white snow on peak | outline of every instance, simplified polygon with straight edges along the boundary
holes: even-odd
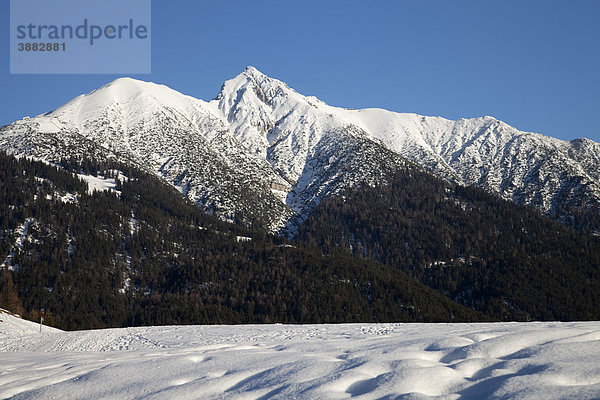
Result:
[[[306,162],[310,155],[324,135],[346,125],[347,121],[335,114],[339,110],[327,105],[313,96],[307,97],[298,93],[279,80],[267,76],[252,67],[247,67],[242,73],[233,79],[226,81],[219,95],[211,102],[228,122],[236,138],[253,153],[261,156],[282,172],[283,176],[291,182],[296,182],[305,170]]]
[[[232,133],[226,118],[209,103],[180,93],[163,85],[126,78],[120,78],[89,93],[78,97],[51,112],[13,126],[0,137],[0,147],[10,147],[14,153],[31,153],[42,159],[70,156],[74,148],[83,153],[107,151],[117,157],[125,157],[163,177],[191,199],[209,210],[217,209],[222,216],[240,215],[242,209],[269,214],[273,231],[280,228],[293,212],[271,189],[288,190],[289,185],[264,158],[256,154],[248,154],[248,147],[242,144]],[[242,204],[240,198],[253,199],[254,205]],[[41,134],[33,138],[28,132],[28,126]],[[254,80],[261,74],[247,70]],[[63,154],[51,149],[59,145]],[[37,142],[28,146],[27,141]],[[64,142],[64,148],[57,143]]]
[[[267,76],[261,72],[256,68],[250,65],[245,67],[242,73],[248,76],[256,78],[263,78]]]
[[[95,121],[102,118],[108,114],[115,124],[121,124],[125,127],[134,125],[147,118],[158,110],[174,110],[189,120],[194,121],[201,114],[207,114],[206,102],[183,94],[166,86],[129,78],[119,78],[87,94],[79,96],[48,114],[40,117],[50,118],[54,121],[59,120],[63,121],[66,126],[73,124],[78,128],[85,130],[90,121]]]

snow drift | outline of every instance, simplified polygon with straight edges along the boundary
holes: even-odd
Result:
[[[600,322],[546,323],[440,324],[353,324],[331,325],[177,326],[131,328],[68,332],[46,329],[40,334],[36,325],[2,312],[0,316],[0,398],[29,399],[59,398],[64,399],[96,398],[111,399],[198,399],[224,398],[229,399],[305,399],[328,398],[477,399],[486,398],[535,399],[600,398]]]

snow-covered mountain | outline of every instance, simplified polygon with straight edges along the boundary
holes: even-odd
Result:
[[[491,117],[457,120],[398,113],[377,109],[350,110],[330,106],[314,97],[301,95],[282,82],[264,75],[252,67],[247,67],[240,75],[226,82],[215,99],[207,102],[184,95],[161,85],[122,78],[86,95],[80,96],[50,113],[19,121],[0,129],[0,149],[16,154],[33,156],[52,161],[75,154],[127,159],[160,175],[208,211],[229,219],[260,222],[273,231],[292,230],[323,199],[348,187],[385,181],[386,174],[421,166],[436,175],[457,183],[475,185],[515,202],[534,206],[544,213],[555,213],[558,209],[596,204],[600,201],[600,144],[584,139],[566,142],[538,134],[522,132]]]
[[[562,203],[593,202],[600,200],[600,144],[582,138],[568,142],[534,133],[522,132],[491,117],[486,117],[453,121],[442,118],[398,113],[377,109],[350,110],[330,106],[313,97],[302,96],[283,83],[262,74],[249,66],[241,75],[226,83],[216,100],[219,110],[227,119],[236,137],[254,153],[259,154],[277,168],[290,182],[299,182],[294,189],[302,191],[304,182],[311,182],[311,174],[320,175],[326,166],[315,170],[310,167],[315,158],[322,160],[329,156],[322,151],[331,134],[339,141],[342,136],[351,132],[353,139],[361,138],[411,160],[437,175],[459,183],[480,186],[493,193],[521,204],[533,205],[546,214]],[[295,196],[290,196],[290,204],[294,206]],[[371,163],[367,162],[360,166],[368,169]]]
[[[0,148],[12,153],[31,156],[50,161],[72,156],[88,156],[129,160],[160,175],[209,212],[231,219],[241,216],[243,221],[266,220],[273,231],[294,214],[270,187],[285,188],[290,187],[264,159],[249,154],[247,150],[232,134],[224,120],[212,111],[208,103],[182,94],[163,86],[122,77],[90,93],[76,98],[52,112],[30,119],[19,121],[2,129],[0,133]]]

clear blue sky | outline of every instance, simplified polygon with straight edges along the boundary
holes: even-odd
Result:
[[[539,132],[566,140],[584,136],[600,142],[600,128],[597,123],[600,106],[600,1],[503,0],[375,1],[258,1],[153,0],[152,5],[152,74],[133,77],[165,84],[184,93],[208,100],[217,94],[223,81],[239,74],[246,65],[253,65],[266,74],[284,81],[301,93],[316,96],[332,105],[355,108],[380,107],[395,111],[441,116],[452,119],[491,115],[523,130]],[[114,79],[117,75],[9,75],[9,1],[0,0],[0,17],[4,28],[0,43],[0,126],[27,115],[33,116],[53,109],[79,94],[88,92]]]

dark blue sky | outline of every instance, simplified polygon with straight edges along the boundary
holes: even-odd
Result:
[[[379,107],[395,111],[441,116],[452,119],[491,115],[523,130],[539,132],[566,140],[584,136],[600,142],[600,129],[596,122],[600,107],[600,1],[489,1],[485,0],[395,1],[255,1],[153,0],[152,5],[152,74],[133,77],[165,84],[184,93],[208,100],[217,94],[223,81],[239,74],[246,65],[253,65],[266,74],[284,81],[301,93],[316,96],[332,105],[354,108]],[[9,30],[5,27],[0,43],[0,124],[51,110],[79,94],[88,92],[118,77],[114,75],[9,75]],[[3,26],[9,26],[9,1],[1,0],[0,11]]]

